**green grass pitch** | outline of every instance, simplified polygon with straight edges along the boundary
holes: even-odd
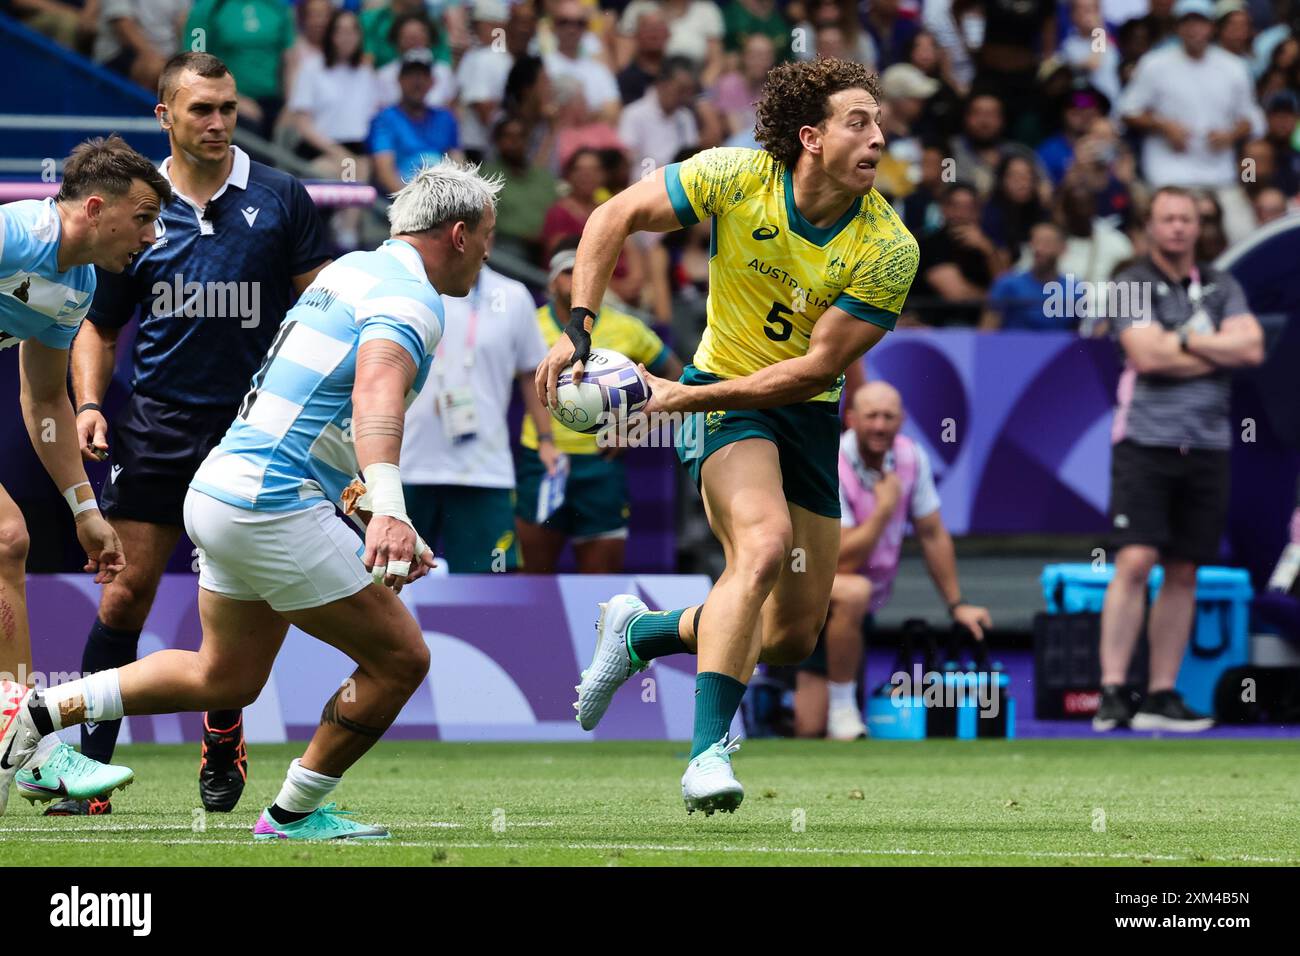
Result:
[[[0,863],[30,865],[792,865],[1300,865],[1300,830],[1295,824],[1300,785],[1300,741],[1105,740],[865,742],[747,741],[735,761],[748,795],[737,814],[686,815],[678,792],[686,748],[678,743],[482,744],[382,742],[348,774],[335,796],[340,806],[393,830],[392,840],[348,845],[252,841],[249,831],[260,809],[275,796],[288,762],[302,745],[252,745],[250,784],[233,815],[198,813],[197,746],[141,745],[122,747],[116,759],[136,769],[136,784],[115,798],[111,816],[45,819],[14,792],[0,826]]]

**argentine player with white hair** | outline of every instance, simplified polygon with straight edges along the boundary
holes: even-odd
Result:
[[[73,724],[136,715],[248,706],[259,696],[290,624],[349,655],[357,665],[351,679],[325,704],[318,729],[302,757],[293,761],[275,803],[262,813],[252,833],[262,839],[383,838],[387,830],[354,822],[325,802],[344,774],[382,735],[426,676],[430,659],[420,626],[396,596],[404,584],[426,575],[434,562],[406,516],[399,464],[405,409],[424,384],[444,327],[440,294],[467,296],[486,257],[501,181],[482,179],[474,168],[447,161],[425,168],[396,195],[389,213],[391,238],[375,251],[350,253],[324,268],[288,313],[227,434],[199,468],[184,503],[185,527],[200,552],[199,606],[204,638],[198,651],[162,650],[136,662],[34,693],[7,683],[0,692],[23,697],[0,737],[0,787],[27,760],[43,736]],[[334,513],[335,501],[357,509],[365,528],[365,546]]]

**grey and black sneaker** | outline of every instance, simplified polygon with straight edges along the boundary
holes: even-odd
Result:
[[[1188,708],[1177,690],[1170,689],[1151,693],[1133,716],[1131,726],[1137,730],[1163,730],[1177,732],[1201,732],[1214,726],[1214,719]]]
[[[1127,689],[1120,685],[1108,685],[1102,687],[1100,704],[1092,722],[1093,731],[1104,732],[1129,727],[1132,716],[1131,702]]]

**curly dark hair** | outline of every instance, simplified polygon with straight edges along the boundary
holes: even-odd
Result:
[[[761,146],[789,168],[793,168],[803,148],[798,133],[803,126],[820,126],[829,116],[829,97],[846,89],[863,89],[879,102],[883,97],[878,76],[859,63],[822,57],[814,61],[783,63],[769,73],[762,97],[757,105],[756,139]]]

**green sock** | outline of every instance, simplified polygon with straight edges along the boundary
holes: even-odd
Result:
[[[714,672],[698,673],[696,679],[694,733],[690,758],[694,758],[720,740],[729,730],[733,718],[745,693],[746,685],[727,675]]]
[[[627,644],[636,664],[643,664],[658,657],[689,651],[678,635],[678,623],[685,609],[666,611],[648,611],[638,615],[627,627]]]

